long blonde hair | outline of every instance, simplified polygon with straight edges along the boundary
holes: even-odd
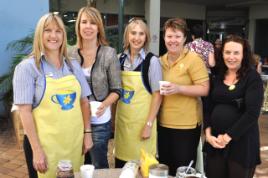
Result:
[[[32,56],[34,57],[37,68],[40,69],[40,63],[42,54],[45,50],[43,42],[43,35],[45,27],[49,24],[53,22],[55,22],[62,31],[63,33],[63,40],[62,44],[60,48],[60,55],[62,58],[62,60],[64,56],[69,64],[70,63],[68,58],[67,55],[67,38],[64,24],[61,18],[57,15],[52,13],[48,13],[48,14],[43,15],[39,20],[36,27],[34,37],[33,45],[33,49],[30,55],[28,56]]]
[[[132,18],[126,27],[124,33],[124,37],[123,44],[124,42],[123,48],[124,50],[129,49],[130,45],[129,40],[129,34],[133,28],[137,25],[139,25],[144,32],[145,32],[146,38],[145,43],[144,41],[144,46],[145,50],[148,50],[150,41],[151,40],[150,33],[148,27],[144,21],[142,19],[134,17],[135,18]]]
[[[93,21],[97,25],[98,29],[98,33],[97,38],[98,45],[108,45],[108,43],[106,39],[105,34],[103,23],[100,12],[95,8],[93,7],[85,6],[87,7],[82,7],[79,11],[78,16],[76,22],[75,31],[76,29],[77,40],[77,44],[76,44],[78,48],[83,48],[82,37],[80,33],[80,26],[82,14],[85,13],[89,19]]]

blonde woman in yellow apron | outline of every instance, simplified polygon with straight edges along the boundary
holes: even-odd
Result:
[[[86,82],[79,64],[66,58],[66,34],[62,20],[57,16],[53,14],[45,14],[39,21],[36,28],[32,53],[16,67],[13,80],[14,98],[14,104],[18,105],[20,115],[25,132],[24,149],[30,178],[52,178],[56,176],[56,171],[59,160],[71,160],[74,171],[78,171],[80,166],[83,162],[82,155],[92,147],[91,132],[89,122],[89,109],[87,96],[90,95],[90,90]]]
[[[141,148],[154,155],[156,154],[156,123],[155,119],[161,102],[161,96],[159,92],[159,82],[162,78],[161,65],[160,67],[159,59],[146,51],[148,47],[150,39],[149,31],[145,23],[141,19],[133,18],[130,21],[125,30],[124,39],[124,53],[121,54],[120,58],[122,82],[122,97],[118,102],[115,123],[115,167],[122,167],[127,161],[140,159]]]

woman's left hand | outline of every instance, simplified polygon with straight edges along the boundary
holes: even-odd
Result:
[[[91,133],[84,133],[83,148],[83,154],[86,154],[93,146],[92,136]]]
[[[151,127],[147,125],[146,124],[143,128],[142,132],[141,133],[141,139],[144,140],[149,139],[151,137],[151,133],[152,127]]]
[[[231,142],[231,137],[227,134],[226,133],[224,134],[217,135],[219,136],[217,137],[221,142],[221,143],[225,145],[229,144],[230,140]]]
[[[98,117],[102,116],[105,112],[107,108],[107,106],[102,102],[100,106],[99,106],[97,110],[96,115]]]
[[[179,93],[179,85],[173,83],[170,83],[162,85],[161,91],[162,89],[163,91],[163,95],[170,95],[174,94]]]

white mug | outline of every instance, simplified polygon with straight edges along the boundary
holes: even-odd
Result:
[[[81,178],[93,178],[93,173],[95,168],[94,165],[90,165],[89,164],[85,165],[82,165],[80,168],[80,172]]]

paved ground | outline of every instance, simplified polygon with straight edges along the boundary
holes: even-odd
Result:
[[[2,124],[0,127],[0,178],[24,178],[28,177],[26,165],[24,157],[23,151],[17,146],[13,130],[11,129],[6,129],[7,127]],[[261,141],[261,154],[262,164],[257,167],[255,174],[255,178],[268,178],[268,122],[268,115],[261,115],[259,125],[260,125]],[[113,157],[112,153],[113,147],[113,140],[111,140],[109,147],[109,159],[110,157],[109,163],[113,168]]]

